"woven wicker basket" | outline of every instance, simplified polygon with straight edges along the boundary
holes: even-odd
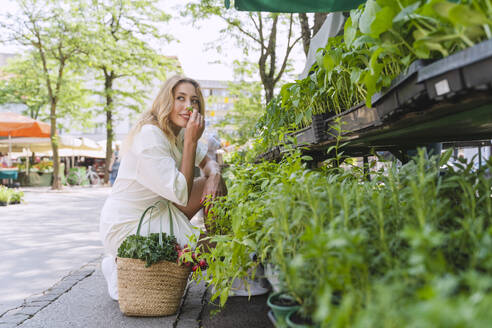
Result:
[[[191,269],[190,268],[173,262],[165,261],[154,263],[148,267],[145,267],[145,261],[137,259],[117,257],[118,293],[119,305],[121,312],[128,316],[163,316],[175,314],[179,308]],[[140,235],[141,226],[146,213],[157,208],[157,203],[147,208],[142,215],[139,222],[136,235]],[[169,206],[167,202],[170,222],[170,235],[174,236],[172,215]],[[160,232],[161,237],[162,232],[162,221],[161,219]],[[162,246],[162,239],[160,236],[159,242]]]
[[[117,257],[118,282],[119,304],[121,312],[128,316],[162,316],[171,315],[176,313],[180,304],[187,282],[190,271],[189,267],[181,266],[173,262],[163,261],[153,264],[149,267],[145,267],[145,261],[134,259]]]

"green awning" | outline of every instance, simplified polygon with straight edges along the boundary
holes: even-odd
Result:
[[[328,12],[347,11],[356,8],[367,0],[234,0],[234,8],[241,11],[249,11],[254,12],[259,11],[272,12],[295,13],[324,12]],[[225,0],[226,9],[230,7],[230,0]]]

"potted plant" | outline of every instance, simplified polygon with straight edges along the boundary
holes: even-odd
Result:
[[[287,317],[290,313],[295,312],[300,308],[300,305],[292,296],[285,292],[276,292],[269,295],[267,303],[274,315],[277,322],[277,325],[281,327],[285,326]]]
[[[316,324],[309,318],[304,316],[300,313],[301,312],[296,310],[289,313],[286,318],[286,322],[288,327],[293,328],[311,328],[318,327],[320,326]]]

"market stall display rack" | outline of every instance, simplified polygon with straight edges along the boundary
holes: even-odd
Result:
[[[414,62],[405,73],[396,78],[388,89],[376,95],[371,99],[372,107],[360,104],[338,115],[328,114],[314,116],[311,125],[292,134],[296,139],[297,145],[318,158],[327,158],[326,149],[335,144],[337,135],[342,137],[342,142],[351,141],[344,149],[346,154],[357,156],[367,154],[374,150],[386,150],[391,151],[407,149],[431,143],[442,142],[485,140],[492,138],[492,40],[488,40],[474,46],[434,62],[418,61]],[[272,160],[279,159],[287,148],[281,145],[273,148],[262,158]]]

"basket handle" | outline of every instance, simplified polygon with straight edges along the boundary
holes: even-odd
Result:
[[[164,201],[160,200],[146,208],[142,215],[141,215],[137,229],[136,234],[138,237],[140,234],[140,232],[143,221],[148,211],[149,212],[150,210],[149,219],[149,229],[150,227],[150,221],[152,216],[152,212],[153,210],[158,208],[157,206],[160,202]],[[168,209],[170,225],[170,236],[174,236],[173,228],[173,224],[172,213],[170,209],[170,205],[168,200],[166,202]],[[162,217],[160,217],[160,228],[159,239],[159,243],[162,247],[163,244],[162,235]]]

